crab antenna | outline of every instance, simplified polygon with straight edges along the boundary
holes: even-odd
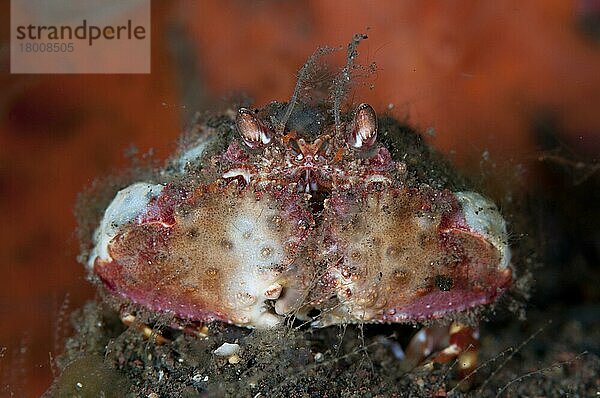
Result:
[[[375,111],[370,105],[363,103],[358,106],[355,112],[352,123],[349,128],[349,133],[347,137],[347,141],[350,146],[356,149],[369,149],[375,143],[377,135],[377,119]]]
[[[236,127],[246,145],[251,148],[257,148],[269,144],[272,138],[272,131],[254,115],[252,111],[246,108],[240,108],[236,117]]]
[[[286,125],[297,102],[301,90],[308,77],[308,74],[315,64],[317,60],[323,56],[336,51],[336,49],[331,47],[320,47],[312,54],[298,72],[296,85],[289,101],[284,115],[277,125],[277,133],[281,134],[284,132]]]
[[[341,122],[340,114],[341,102],[345,96],[350,79],[350,71],[354,65],[355,58],[358,56],[357,48],[360,42],[368,38],[366,34],[358,33],[353,36],[352,41],[348,44],[347,49],[346,64],[335,79],[333,87],[333,105],[336,134],[339,136],[341,133]]]

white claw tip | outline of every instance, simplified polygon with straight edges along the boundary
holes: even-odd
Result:
[[[500,252],[500,261],[499,268],[503,269],[507,268],[510,263],[511,257],[511,253],[508,242],[508,236],[506,222],[493,202],[479,194],[475,192],[467,191],[469,192],[454,192],[463,209],[464,216],[467,223],[472,230],[480,234],[487,239]]]

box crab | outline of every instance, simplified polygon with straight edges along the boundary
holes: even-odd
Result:
[[[287,104],[275,103],[258,110],[243,108],[222,117],[228,130],[236,133],[225,144],[217,129],[204,126],[191,144],[182,149],[161,172],[168,182],[139,181],[120,190],[105,211],[93,238],[93,246],[86,263],[90,273],[99,279],[107,291],[150,310],[169,313],[186,323],[219,321],[252,328],[273,328],[291,316],[309,320],[314,327],[351,323],[404,323],[454,319],[455,315],[493,303],[511,286],[512,274],[506,224],[494,202],[471,190],[456,191],[409,181],[410,167],[378,140],[378,116],[369,104],[359,104],[352,112],[341,113],[337,102],[332,112],[324,106],[300,107],[294,99]],[[407,348],[408,363],[415,363],[442,347],[435,360],[444,361],[462,354],[466,372],[474,367],[478,332],[475,328],[456,323],[446,326],[433,326],[419,331]],[[340,76],[349,71],[356,47],[349,47],[348,63]],[[301,114],[302,123],[288,124],[292,113]]]

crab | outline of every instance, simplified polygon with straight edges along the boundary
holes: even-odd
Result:
[[[138,181],[118,191],[106,209],[93,237],[93,247],[85,262],[90,273],[108,293],[157,313],[169,313],[182,323],[218,321],[249,328],[274,328],[291,318],[307,320],[313,328],[352,323],[447,323],[428,327],[416,334],[406,350],[407,362],[416,364],[436,351],[433,361],[443,362],[461,356],[465,372],[473,369],[476,362],[477,328],[456,321],[461,314],[495,303],[509,288],[513,278],[506,223],[495,204],[483,195],[469,190],[454,191],[409,179],[410,167],[378,140],[378,117],[372,106],[362,103],[349,113],[330,112],[321,106],[298,109],[292,100],[289,104],[274,103],[262,109],[241,108],[223,115],[222,124],[231,136],[213,127],[203,126],[192,142],[179,151],[160,172],[156,181]],[[285,125],[293,111],[310,121],[291,127]]]

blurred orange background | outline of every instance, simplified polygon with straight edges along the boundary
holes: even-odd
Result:
[[[124,151],[134,144],[142,154],[152,148],[157,158],[165,158],[175,147],[175,141],[196,110],[222,109],[228,98],[244,92],[259,106],[273,100],[289,100],[299,68],[319,45],[344,46],[356,32],[365,32],[370,37],[359,46],[360,60],[365,66],[375,61],[378,70],[368,80],[374,87],[357,87],[356,101],[369,103],[382,112],[394,105],[391,113],[430,133],[427,140],[435,147],[451,156],[463,169],[475,173],[484,150],[495,162],[521,166],[528,186],[536,183],[536,161],[542,150],[535,128],[537,122],[549,115],[563,130],[560,140],[578,158],[596,161],[600,148],[600,38],[590,21],[598,23],[599,2],[554,0],[489,2],[337,1],[284,2],[278,1],[152,1],[152,73],[148,75],[11,75],[8,71],[9,34],[4,28],[0,53],[0,212],[2,216],[0,262],[0,360],[0,395],[39,396],[52,381],[51,358],[59,354],[69,327],[68,313],[94,296],[94,289],[85,281],[84,268],[76,262],[78,247],[73,209],[78,193],[96,178],[128,166]],[[9,26],[8,1],[1,4],[3,26]]]

